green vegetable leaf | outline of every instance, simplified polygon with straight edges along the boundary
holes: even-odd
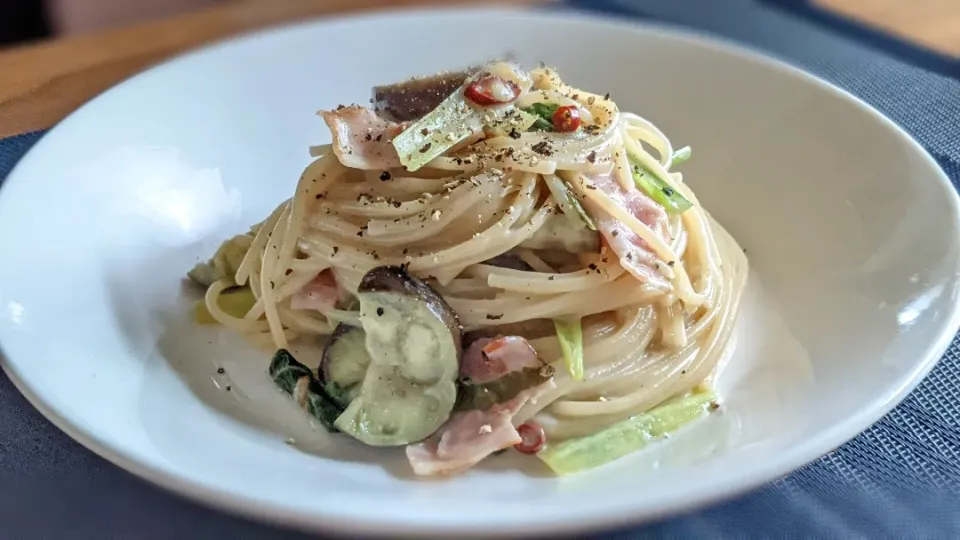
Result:
[[[583,380],[584,376],[583,357],[583,346],[581,318],[572,318],[553,319],[558,339],[560,343],[567,369],[572,379],[578,381]]]
[[[717,407],[714,394],[708,391],[693,393],[673,398],[646,412],[613,425],[599,432],[581,438],[571,439],[550,445],[537,454],[553,471],[560,475],[574,473],[603,465],[646,447],[651,441],[660,438]]]
[[[553,116],[560,105],[552,103],[540,102],[520,110],[538,117],[531,127],[531,131],[554,131],[553,120]]]
[[[538,102],[524,109],[527,112],[541,117],[547,120],[551,121],[554,114],[559,107],[557,103]]]
[[[299,380],[305,377],[312,378],[312,372],[309,368],[295,360],[293,356],[286,349],[280,349],[275,354],[268,369],[268,371],[275,384],[285,392],[292,395]]]
[[[300,407],[317,419],[330,431],[339,431],[334,425],[335,420],[343,413],[343,408],[325,393],[324,389],[308,367],[298,362],[288,350],[280,349],[276,353],[271,362],[268,371],[271,378],[278,387],[286,393],[291,395]]]
[[[692,203],[671,187],[651,170],[640,164],[632,155],[628,156],[631,166],[631,172],[636,185],[656,202],[662,205],[668,212],[681,213],[692,207]]]
[[[679,149],[674,152],[671,157],[671,166],[679,165],[689,160],[691,156],[691,149],[688,145],[684,147]]]
[[[545,131],[550,132],[554,131],[554,127],[551,121],[546,120],[541,117],[537,116],[536,119],[529,129],[532,131]]]

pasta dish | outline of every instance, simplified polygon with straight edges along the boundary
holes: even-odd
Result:
[[[187,274],[207,289],[195,312],[200,322],[217,323],[273,355],[264,366],[272,380],[324,426],[367,445],[403,447],[414,471],[423,476],[461,473],[491,455],[511,448],[539,457],[558,474],[576,472],[615,460],[719,406],[709,382],[729,347],[748,268],[745,255],[732,237],[703,209],[677,169],[692,155],[689,147],[677,148],[652,122],[619,108],[612,98],[567,86],[552,67],[525,70],[511,62],[499,62],[373,88],[372,106],[342,106],[321,113],[333,143],[310,148],[314,159],[305,169],[292,196],[250,230],[225,241],[213,257]],[[305,340],[324,344],[319,358],[293,358],[291,344]]]

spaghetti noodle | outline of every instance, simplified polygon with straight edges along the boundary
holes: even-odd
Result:
[[[209,285],[204,303],[215,320],[269,350],[286,349],[293,340],[329,335],[340,325],[363,326],[352,303],[366,274],[376,267],[397,266],[429,284],[459,317],[467,347],[468,336],[519,336],[528,342],[542,362],[555,368],[548,384],[510,410],[513,427],[534,423],[549,443],[587,436],[654,408],[669,398],[694,391],[707,381],[728,347],[748,269],[745,256],[733,238],[706,213],[676,168],[677,154],[668,138],[648,120],[619,110],[612,99],[567,86],[550,67],[526,72],[500,62],[469,75],[454,93],[464,114],[481,113],[479,124],[460,131],[441,124],[408,136],[433,136],[406,157],[397,141],[419,122],[385,120],[369,109],[349,107],[323,113],[334,135],[334,144],[313,149],[318,156],[304,171],[293,195],[243,237],[243,260]],[[519,91],[506,102],[481,103],[498,90],[470,101],[471,85],[493,75]],[[570,355],[551,320],[575,325],[582,336],[582,375],[569,368]],[[230,314],[219,306],[222,293],[247,286],[256,300],[246,314]],[[318,275],[334,286],[334,298],[316,304],[304,303],[304,290],[321,291]],[[428,146],[427,154],[446,138],[449,147],[416,168],[407,163]],[[417,459],[437,458],[436,443],[423,454],[407,451],[418,472],[452,472],[418,465]],[[561,131],[556,111],[564,108],[578,120],[575,130]]]

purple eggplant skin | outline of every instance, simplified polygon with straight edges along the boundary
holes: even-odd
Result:
[[[513,55],[507,54],[502,57],[480,65],[474,65],[462,70],[443,72],[430,76],[413,78],[399,83],[375,86],[372,90],[372,101],[374,110],[383,118],[395,122],[410,122],[418,120],[439,106],[441,102],[460,88],[468,79],[484,70],[486,65],[498,61],[512,61]]]
[[[445,99],[462,86],[470,74],[469,70],[439,74],[427,77],[413,79],[399,83],[373,87],[373,99],[374,109],[381,117],[396,122],[405,122],[417,120],[436,108]]]
[[[496,256],[483,262],[482,264],[520,271],[532,272],[535,270],[531,266],[515,254],[507,252]]]
[[[456,313],[443,298],[442,296],[426,283],[415,276],[411,276],[403,266],[380,266],[372,269],[365,274],[358,287],[358,293],[362,294],[366,292],[388,292],[409,295],[422,301],[434,315],[438,317],[450,332],[456,349],[462,358],[462,327]]]

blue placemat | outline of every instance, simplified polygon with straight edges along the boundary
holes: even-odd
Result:
[[[960,538],[960,341],[956,340],[930,376],[896,410],[854,440],[803,469],[749,495],[704,510],[632,530],[603,535],[619,539],[649,537]],[[693,27],[751,45],[808,70],[857,95],[899,123],[932,153],[956,185],[960,180],[960,64],[954,59],[925,51],[815,9],[798,0],[570,0],[571,6],[614,14],[649,18]],[[305,537],[210,511],[156,489],[89,452],[57,430],[23,399],[6,377],[0,374],[0,538],[300,538]],[[0,140],[0,179],[5,177],[17,159],[43,134],[37,133]]]

